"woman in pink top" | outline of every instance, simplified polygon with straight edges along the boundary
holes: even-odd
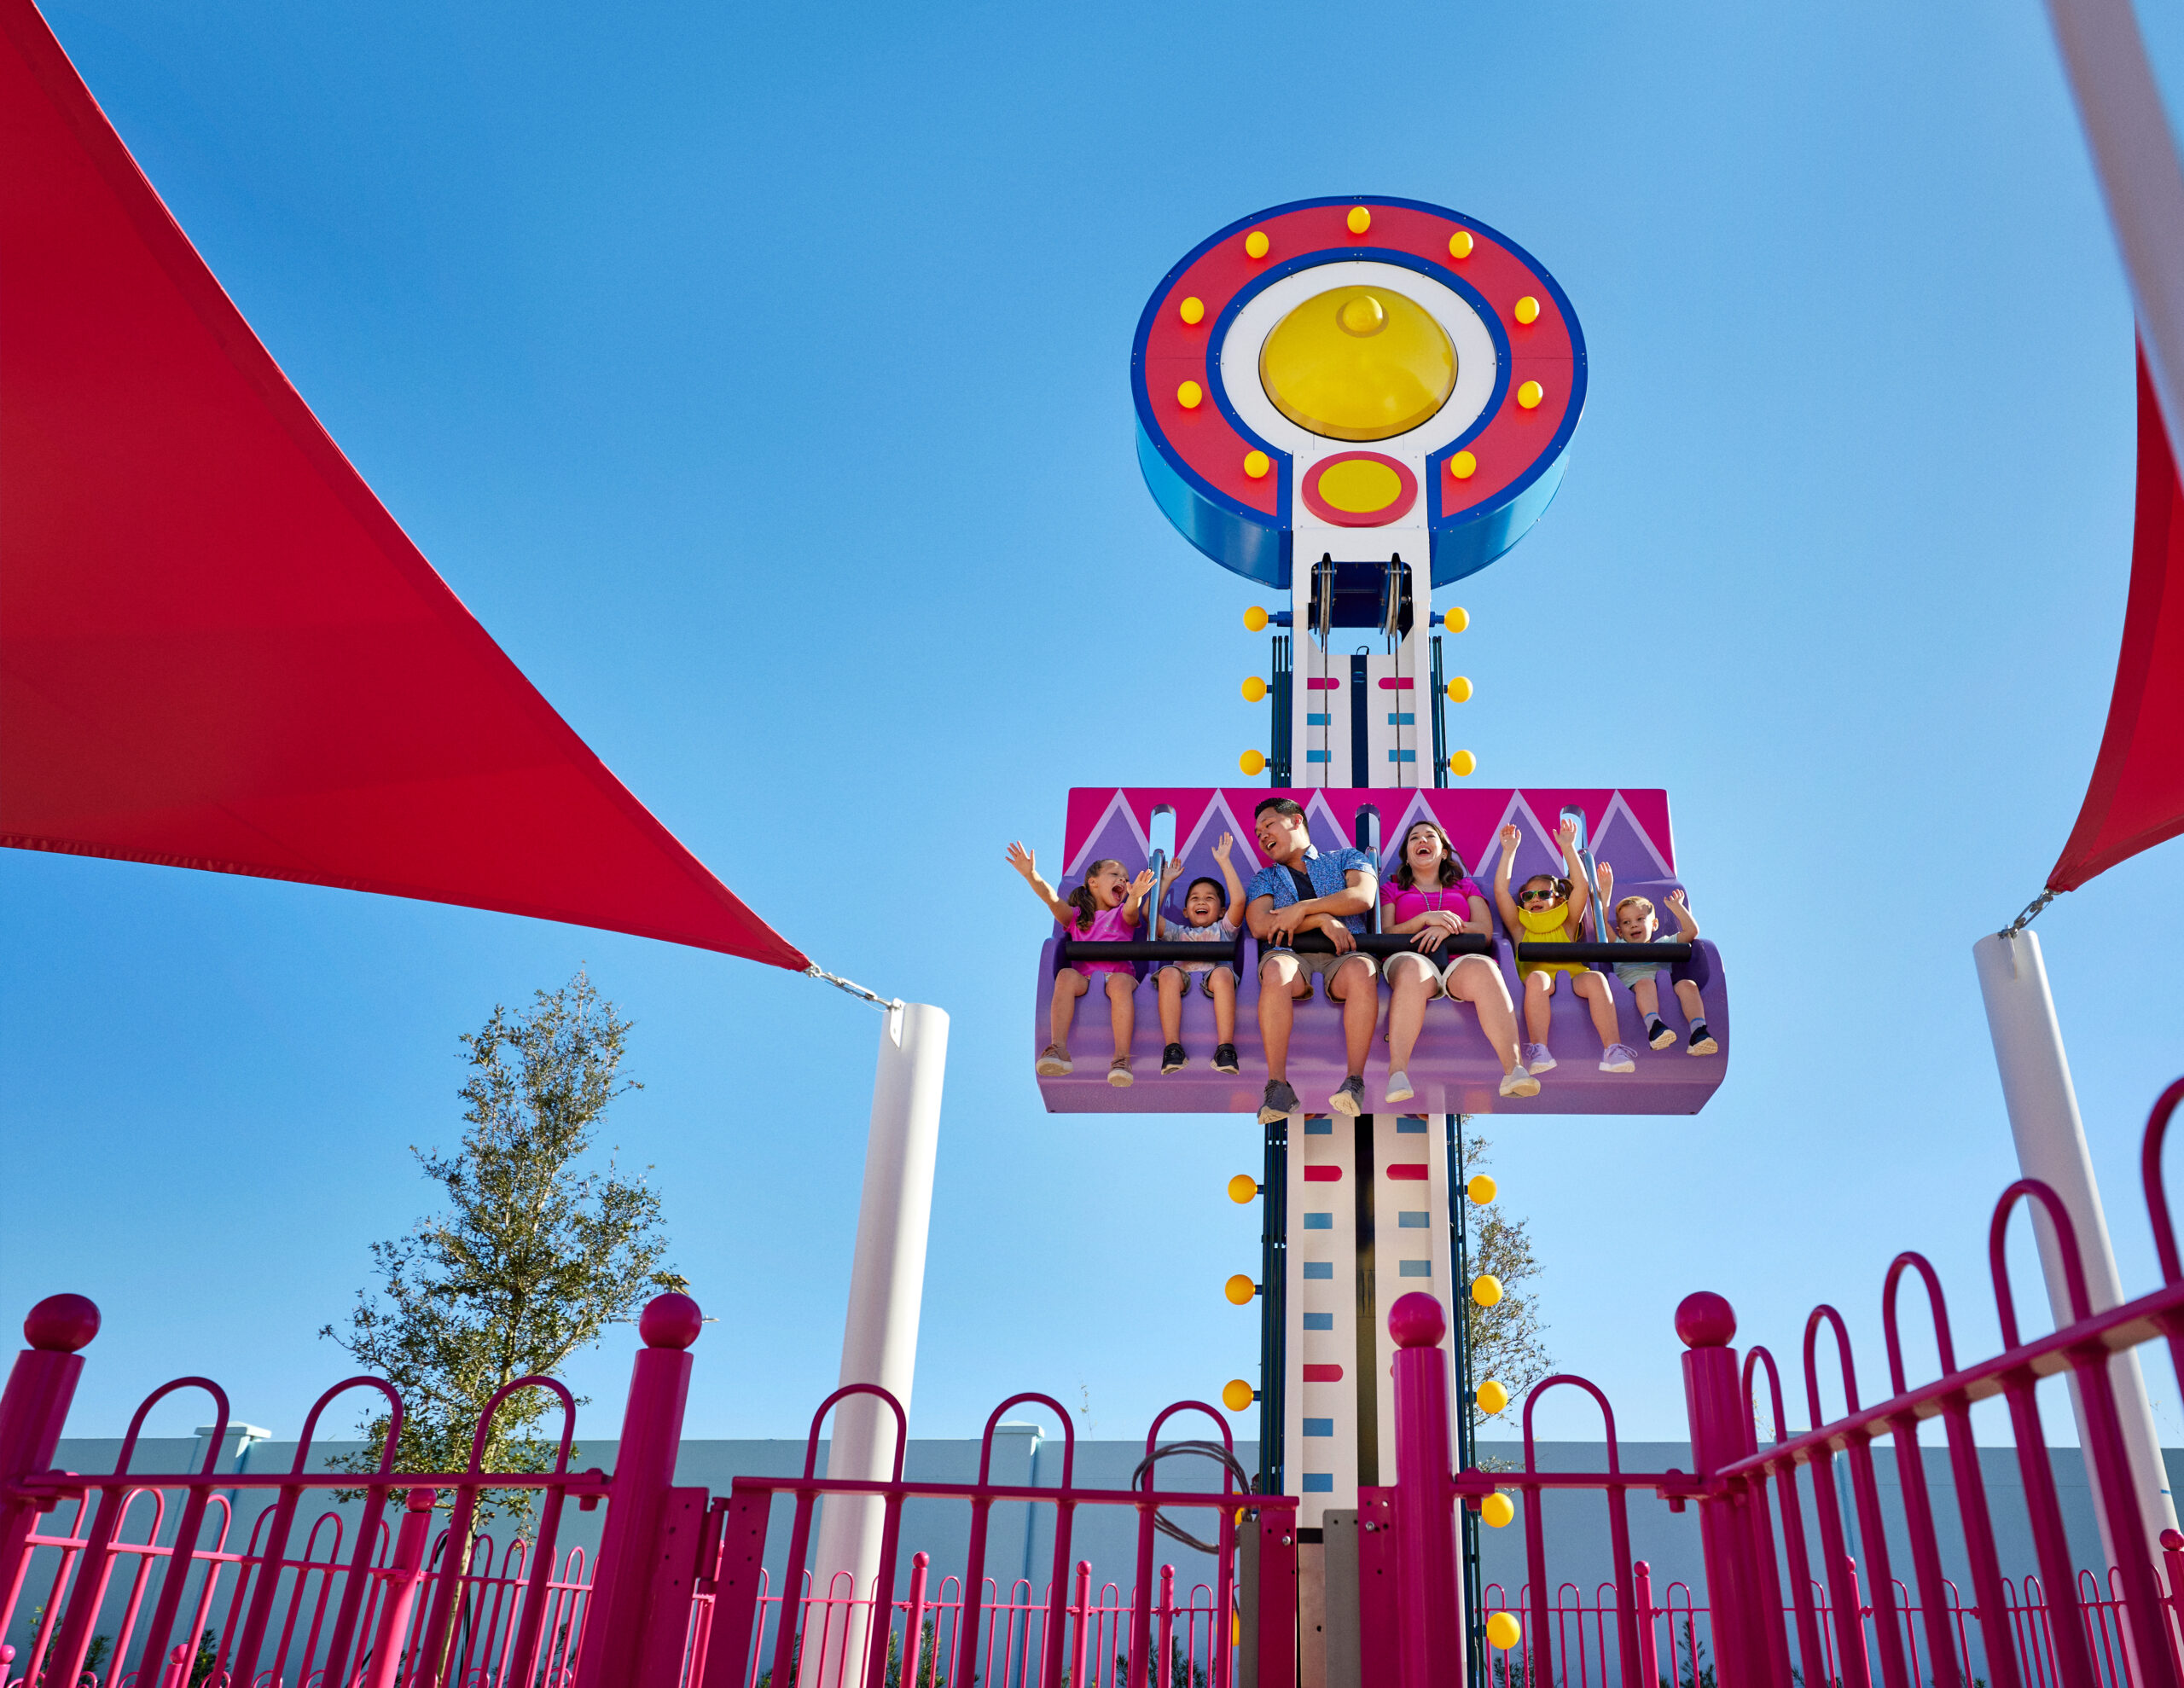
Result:
[[[1008,846],[1008,860],[1074,940],[1088,942],[1127,941],[1138,934],[1145,894],[1153,887],[1154,875],[1147,869],[1130,880],[1121,861],[1110,859],[1093,862],[1083,884],[1060,899],[1037,870],[1034,855],[1019,842]],[[1134,1032],[1134,992],[1138,982],[1133,964],[1117,960],[1074,960],[1056,971],[1050,1006],[1050,1042],[1036,1060],[1036,1071],[1042,1076],[1061,1076],[1073,1070],[1067,1046],[1077,1002],[1097,976],[1109,1001],[1115,1053],[1107,1074],[1109,1084],[1123,1088],[1133,1084],[1130,1052]]]
[[[1407,829],[1398,868],[1381,884],[1383,933],[1414,935],[1415,948],[1388,957],[1385,970],[1391,994],[1389,1032],[1391,1068],[1385,1100],[1392,1105],[1414,1095],[1406,1070],[1423,1022],[1426,1004],[1438,995],[1471,1002],[1504,1070],[1499,1093],[1519,1097],[1537,1094],[1541,1085],[1520,1064],[1513,1006],[1500,969],[1490,956],[1461,954],[1451,959],[1436,954],[1452,935],[1471,932],[1491,937],[1493,926],[1484,891],[1469,878],[1445,833],[1432,821],[1420,821]]]

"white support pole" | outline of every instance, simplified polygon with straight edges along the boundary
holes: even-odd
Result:
[[[2091,1313],[2117,1306],[2124,1298],[2037,938],[2030,930],[1983,937],[1974,945],[1974,956],[2021,1173],[2046,1183],[2057,1192],[2077,1231]],[[2150,1404],[2135,1350],[2111,1356],[2111,1372],[2122,1430],[2137,1488],[2147,1538],[2139,1547],[2157,1568],[2164,1563],[2158,1537],[2178,1524]],[[2033,1207],[2035,1231],[2055,1325],[2071,1323],[2068,1292],[2057,1238],[2042,1209]],[[2088,1471],[2108,1563],[2120,1563],[2117,1542]],[[2091,1448],[2082,1405],[2073,1380],[2071,1394],[2082,1448]]]
[[[908,1414],[911,1402],[950,1018],[938,1007],[914,1003],[890,1007],[881,1035],[839,1374],[840,1383],[875,1383],[891,1391]],[[892,1590],[874,1591],[880,1560],[883,1507],[878,1498],[833,1498],[822,1503],[812,1565],[812,1595],[824,1599],[842,1575],[857,1598],[887,1610]],[[846,1398],[834,1411],[827,1477],[885,1480],[891,1475],[895,1453],[894,1415],[874,1395]],[[799,1660],[799,1688],[826,1682],[857,1688],[863,1677],[871,1605],[862,1605],[826,1626],[824,1658],[815,1644]]]

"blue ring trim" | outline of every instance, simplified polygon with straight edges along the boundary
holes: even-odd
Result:
[[[1377,195],[1321,197],[1287,202],[1232,222],[1192,248],[1165,273],[1146,302],[1132,341],[1131,380],[1140,462],[1155,501],[1181,532],[1211,559],[1250,578],[1284,589],[1291,585],[1292,531],[1215,487],[1183,461],[1154,423],[1144,372],[1145,351],[1159,307],[1185,270],[1211,247],[1269,218],[1303,210],[1360,204],[1403,207],[1450,219],[1498,243],[1529,267],[1553,297],[1569,333],[1572,351],[1572,386],[1563,422],[1527,471],[1489,502],[1453,517],[1433,513],[1442,461],[1477,435],[1498,412],[1506,396],[1512,354],[1506,329],[1475,289],[1453,270],[1411,254],[1366,247],[1326,248],[1281,262],[1232,297],[1206,338],[1209,354],[1242,304],[1278,277],[1329,263],[1356,259],[1388,263],[1441,281],[1472,301],[1495,338],[1497,357],[1496,386],[1489,403],[1464,433],[1427,458],[1432,584],[1443,586],[1488,566],[1507,550],[1536,522],[1560,488],[1566,451],[1588,397],[1588,358],[1582,325],[1560,283],[1528,250],[1478,219],[1433,202]],[[1293,508],[1292,457],[1246,427],[1228,403],[1208,357],[1203,384],[1230,425],[1275,461],[1281,507]]]

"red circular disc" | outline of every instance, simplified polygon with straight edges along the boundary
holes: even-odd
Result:
[[[1304,476],[1300,492],[1306,507],[1321,520],[1344,527],[1369,527],[1386,525],[1402,519],[1414,506],[1420,487],[1411,469],[1396,458],[1376,452],[1354,451],[1323,459]]]

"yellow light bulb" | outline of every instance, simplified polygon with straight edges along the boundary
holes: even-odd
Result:
[[[1509,1396],[1505,1387],[1496,1380],[1490,1378],[1478,1387],[1475,1397],[1479,1410],[1490,1415],[1498,1414],[1509,1405]]]
[[[1176,390],[1176,401],[1184,409],[1196,409],[1203,402],[1204,392],[1199,384],[1194,380],[1184,380]]]
[[[1247,452],[1244,461],[1245,473],[1248,478],[1255,480],[1263,479],[1271,469],[1271,461],[1267,453],[1256,450]]]
[[[1244,244],[1246,255],[1254,260],[1263,258],[1266,256],[1269,247],[1269,237],[1263,231],[1254,230],[1246,235]]]
[[[1447,630],[1452,633],[1461,633],[1467,629],[1469,623],[1468,612],[1460,606],[1454,606],[1443,612],[1443,624]]]
[[[1473,754],[1467,750],[1458,750],[1449,758],[1449,766],[1450,772],[1459,777],[1467,777],[1476,771],[1477,761]]]
[[[1345,218],[1345,225],[1351,235],[1363,235],[1370,229],[1372,218],[1370,212],[1365,206],[1355,206],[1350,210]]]
[[[1528,325],[1534,323],[1540,313],[1540,306],[1536,297],[1527,295],[1518,299],[1513,308],[1513,315],[1519,324]]]
[[[1503,1288],[1498,1278],[1490,1273],[1482,1273],[1473,1279],[1471,1287],[1471,1296],[1475,1303],[1483,1308],[1490,1308],[1499,1303],[1503,1297]]]
[[[1246,702],[1255,703],[1263,700],[1267,695],[1269,688],[1265,681],[1257,676],[1246,678],[1241,686],[1241,695]]]
[[[1446,691],[1449,700],[1460,704],[1469,701],[1473,694],[1472,683],[1465,676],[1459,676],[1453,678],[1447,684]]]
[[[1499,1528],[1507,1526],[1515,1517],[1515,1506],[1506,1494],[1498,1492],[1487,1497],[1481,1505],[1481,1517],[1490,1527]]]
[[[1258,374],[1267,396],[1290,421],[1321,437],[1352,441],[1383,440],[1426,422],[1446,403],[1456,384],[1457,357],[1452,342],[1439,322],[1419,303],[1387,287],[1349,286],[1327,290],[1296,305],[1274,327],[1261,348]]]
[[[1508,1611],[1496,1611],[1489,1619],[1485,1627],[1486,1639],[1490,1645],[1499,1650],[1506,1651],[1516,1646],[1522,1638],[1522,1627],[1515,1615]]]
[[[1474,248],[1474,238],[1469,231],[1459,229],[1450,236],[1448,244],[1448,249],[1451,257],[1460,260],[1470,256]]]
[[[1544,389],[1537,380],[1529,379],[1519,386],[1516,396],[1519,406],[1527,410],[1536,409],[1544,397]]]
[[[1258,1288],[1253,1280],[1246,1274],[1238,1273],[1228,1279],[1224,1286],[1224,1295],[1230,1302],[1240,1307],[1248,1304],[1258,1294]]]
[[[1494,1202],[1498,1192],[1496,1182],[1490,1175],[1482,1173],[1472,1176],[1466,1186],[1466,1193],[1472,1204],[1478,1205],[1485,1205]]]
[[[1257,1398],[1257,1393],[1246,1381],[1240,1379],[1232,1379],[1223,1387],[1220,1396],[1225,1407],[1233,1412],[1240,1412],[1248,1409]]]
[[[1255,606],[1247,608],[1244,614],[1244,624],[1248,630],[1257,632],[1263,629],[1269,624],[1269,613],[1264,608]]]
[[[1257,1198],[1260,1192],[1258,1183],[1249,1175],[1239,1173],[1228,1180],[1226,1188],[1229,1198],[1237,1204],[1246,1204]]]
[[[1453,478],[1459,480],[1468,479],[1476,473],[1477,460],[1473,453],[1466,449],[1453,454],[1447,461],[1449,471]]]
[[[1194,326],[1203,320],[1205,314],[1205,307],[1202,300],[1194,296],[1186,298],[1181,302],[1178,313],[1181,319],[1186,325]]]
[[[1255,750],[1250,750],[1243,753],[1239,759],[1240,769],[1246,776],[1256,776],[1264,771],[1267,764],[1265,756]]]

